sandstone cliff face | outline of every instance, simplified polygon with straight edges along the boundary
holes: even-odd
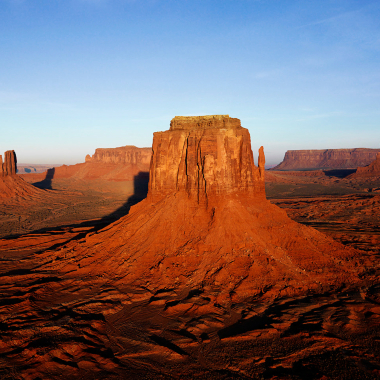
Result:
[[[97,162],[119,164],[145,164],[149,165],[152,153],[151,148],[138,148],[134,146],[122,146],[124,147],[112,148],[99,148],[95,150],[95,153],[92,157],[88,155],[86,157],[85,162],[90,162],[92,163]]]
[[[4,163],[0,154],[0,176],[3,176],[1,177],[16,175],[17,171],[17,160],[15,152],[12,150],[10,150],[5,152],[4,157]]]
[[[380,176],[380,152],[378,152],[376,157],[374,161],[372,162],[367,166],[363,167],[359,167],[356,172],[352,174],[349,178],[370,177],[375,177]]]
[[[368,165],[375,159],[377,153],[380,152],[380,149],[356,148],[358,149],[338,149],[316,150],[290,150],[286,152],[283,162],[282,162],[272,170],[290,170],[341,169],[350,169]]]
[[[153,155],[150,170],[149,197],[156,200],[177,191],[186,192],[188,196],[201,201],[206,201],[211,197],[235,193],[250,195],[258,197],[265,197],[264,178],[264,167],[265,161],[263,148],[260,149],[259,168],[254,165],[250,136],[248,130],[241,127],[240,120],[231,118],[227,115],[220,116],[186,117],[175,117],[171,122],[170,130],[163,132],[154,132],[153,145]]]

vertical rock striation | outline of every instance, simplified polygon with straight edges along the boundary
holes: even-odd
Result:
[[[0,176],[2,177],[16,175],[17,171],[17,158],[15,153],[14,150],[10,150],[5,152],[4,157],[4,163],[0,154]]]
[[[217,197],[229,194],[236,194],[260,197],[265,197],[264,176],[264,165],[265,161],[263,147],[260,148],[259,167],[255,167],[251,146],[249,131],[242,127],[239,119],[231,118],[227,115],[215,115],[213,116],[183,117],[176,117],[172,120],[168,131],[154,133],[153,144],[153,154],[150,169],[149,198],[156,200],[175,192],[186,192],[188,196],[201,202],[208,201],[210,197]]]

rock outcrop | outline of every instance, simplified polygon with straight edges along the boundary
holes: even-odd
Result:
[[[376,177],[380,176],[380,152],[378,152],[376,157],[374,161],[372,162],[367,166],[363,167],[359,167],[356,172],[352,174],[349,178],[371,177]]]
[[[97,162],[117,164],[145,164],[149,166],[152,152],[151,148],[140,148],[133,146],[129,145],[121,147],[113,148],[96,148],[94,156],[87,155],[85,159],[85,163],[93,163]]]
[[[365,166],[371,163],[376,158],[376,154],[380,151],[380,149],[357,148],[355,149],[338,149],[316,150],[288,150],[285,154],[284,160],[280,164],[273,168],[273,170],[306,170],[329,169],[355,169],[361,166]]]
[[[15,152],[12,150],[10,150],[5,152],[4,157],[4,163],[0,154],[0,176],[2,177],[16,175],[17,171],[17,158]]]
[[[210,197],[235,193],[265,197],[264,178],[264,165],[265,161],[263,148],[260,148],[259,169],[254,164],[249,131],[241,127],[240,120],[231,118],[227,115],[221,116],[183,117],[175,117],[171,122],[170,131],[154,133],[152,162],[150,170],[149,196],[156,200],[177,191],[185,192],[199,201],[205,201]]]
[[[43,192],[36,188],[25,181],[17,175],[17,159],[16,154],[13,150],[5,151],[4,158],[4,163],[0,154],[0,200],[2,201],[8,198],[22,197],[24,199],[32,197],[39,193]]]

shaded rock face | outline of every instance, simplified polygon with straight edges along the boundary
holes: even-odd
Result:
[[[0,176],[3,176],[1,177],[16,175],[17,171],[17,158],[15,152],[12,150],[10,150],[5,152],[4,157],[4,163],[0,154]]]
[[[152,152],[150,148],[140,148],[133,146],[123,146],[125,147],[109,148],[99,148],[95,150],[95,154],[93,156],[87,155],[84,162],[92,162],[90,163],[99,162],[105,163],[124,164],[149,164],[150,162]]]
[[[371,163],[367,166],[363,167],[359,167],[356,172],[349,177],[349,178],[368,177],[375,177],[380,176],[380,152],[376,154],[376,159]]]
[[[171,122],[169,131],[154,133],[153,144],[153,154],[150,169],[149,198],[156,200],[175,192],[186,192],[189,197],[196,199],[200,202],[207,201],[212,197],[235,193],[259,197],[265,197],[264,179],[264,168],[265,160],[263,148],[260,148],[259,167],[255,167],[251,146],[249,131],[242,127],[239,119],[231,118],[227,115],[218,115],[214,116],[192,117],[175,117]]]
[[[375,158],[380,149],[356,148],[358,149],[338,149],[316,150],[290,150],[285,153],[284,160],[272,170],[295,170],[328,169],[351,169],[370,164]]]

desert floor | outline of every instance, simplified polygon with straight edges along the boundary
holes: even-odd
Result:
[[[185,292],[178,292],[174,289],[163,289],[154,294],[130,284],[123,286],[100,276],[77,276],[75,271],[63,274],[47,270],[47,264],[55,260],[66,260],[59,252],[73,241],[82,242],[88,234],[95,233],[127,213],[131,205],[146,197],[147,178],[128,182],[64,179],[45,179],[27,174],[24,180],[43,190],[38,196],[1,200],[0,223],[0,378],[5,379],[64,379],[75,376],[79,379],[375,379],[380,377],[380,179],[350,179],[348,171],[288,172],[268,171],[266,187],[268,200],[286,210],[291,219],[315,228],[346,245],[362,250],[373,261],[360,287],[346,286],[323,293],[291,297],[262,293],[243,303],[215,304],[212,300],[217,289],[189,289]]]

